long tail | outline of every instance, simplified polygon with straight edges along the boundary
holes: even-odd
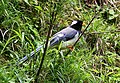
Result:
[[[17,64],[19,64],[23,63],[29,59],[27,58],[32,58],[36,52],[37,53],[43,46],[42,45],[40,46],[34,51],[33,51],[28,55],[27,55],[21,59],[19,60]]]

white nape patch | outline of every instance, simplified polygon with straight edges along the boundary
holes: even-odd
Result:
[[[73,21],[71,25],[73,25],[77,23],[77,21]]]
[[[65,35],[61,33],[56,36],[62,37]]]

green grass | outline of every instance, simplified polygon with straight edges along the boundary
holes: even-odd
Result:
[[[28,61],[19,66],[16,66],[16,62],[24,56],[29,54],[32,51],[38,46],[45,43],[48,30],[50,26],[50,20],[52,19],[52,13],[56,21],[53,21],[53,25],[52,34],[53,34],[60,30],[64,27],[69,25],[73,19],[82,19],[87,25],[93,17],[95,12],[95,8],[87,8],[84,3],[76,0],[59,1],[59,2],[52,0],[52,2],[46,0],[45,2],[40,1],[36,2],[27,0],[1,0],[0,7],[0,64],[0,83],[28,83],[33,82],[37,72],[43,53],[43,49],[38,53],[36,53],[34,59]],[[85,33],[77,44],[73,52],[69,53],[68,56],[64,56],[68,50],[62,52],[61,50],[53,49],[48,49],[45,58],[42,68],[41,72],[38,79],[40,83],[42,82],[49,83],[84,83],[116,83],[120,82],[120,50],[120,38],[119,25],[118,27],[119,21],[119,12],[108,4],[108,6],[104,6],[103,10],[101,11],[91,24]],[[56,11],[56,15],[54,15],[55,13]],[[82,28],[85,29],[85,27]]]

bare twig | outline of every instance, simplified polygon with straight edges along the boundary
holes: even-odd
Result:
[[[37,79],[41,70],[43,64],[44,58],[45,57],[48,45],[48,43],[50,35],[52,28],[51,24],[50,26],[47,37],[45,46],[44,51],[40,65],[40,66],[36,75],[35,82],[36,83],[37,83]]]
[[[50,35],[52,31],[53,26],[53,22],[57,19],[56,18],[57,13],[55,11],[51,12],[53,11],[50,11],[50,14],[52,18],[50,18],[50,26],[47,37],[45,46],[44,51],[40,65],[37,73],[35,79],[35,83],[37,83],[38,77],[40,73],[43,63],[46,53],[47,49],[50,36]],[[54,9],[55,7],[57,5],[54,5]]]

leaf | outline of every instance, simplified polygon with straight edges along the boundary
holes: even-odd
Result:
[[[42,7],[38,6],[35,6],[36,9],[41,10],[42,10]]]
[[[114,18],[118,17],[118,14],[112,16],[111,17],[110,15],[109,20],[115,19]]]
[[[114,15],[115,11],[114,13],[114,10],[110,9],[109,12],[110,14]]]
[[[22,41],[22,45],[23,47],[24,38],[25,34],[26,33],[22,32],[21,43]]]
[[[1,55],[6,47],[10,42],[10,41],[16,37],[18,36],[16,35],[8,39],[2,50],[0,54]]]
[[[108,76],[112,74],[114,74],[114,72],[110,72],[105,76]]]
[[[39,33],[36,28],[33,28],[30,24],[29,26],[30,30],[34,33],[36,37],[40,38]]]
[[[29,42],[33,49],[34,48],[35,48],[33,44],[30,39],[26,36],[25,37]]]
[[[25,4],[26,3],[30,6],[31,6],[29,2],[27,1],[29,0],[24,0]]]
[[[14,31],[16,34],[16,36],[17,34],[20,39],[22,42],[22,37],[21,33],[20,33],[15,30],[11,30]]]
[[[91,69],[91,71],[95,71],[94,72],[98,73],[100,72],[95,69]]]

